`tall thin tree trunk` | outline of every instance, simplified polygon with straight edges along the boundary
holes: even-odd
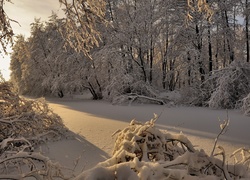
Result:
[[[188,73],[187,71],[188,75],[188,85],[190,86],[192,81],[191,80],[191,66],[189,65],[188,68]],[[187,56],[188,64],[190,64],[191,64],[191,59],[190,54],[188,51]]]
[[[139,53],[140,65],[142,70],[144,81],[147,82],[147,76],[145,68],[143,54],[142,53],[141,46],[139,49]]]
[[[231,42],[232,44],[232,38],[231,40],[229,36],[230,36],[228,33],[230,29],[229,24],[228,16],[227,11],[224,11],[225,18],[226,28],[226,36],[228,48],[229,54],[230,62],[234,61],[234,52]]]
[[[168,51],[169,41],[168,43],[169,39],[169,35],[168,28],[166,32],[165,46],[163,58],[162,63],[162,85],[163,89],[166,89],[166,85],[167,69],[167,61]]]
[[[162,65],[162,85],[163,89],[166,89],[166,71],[167,63],[167,59],[165,58],[168,58],[164,56],[163,58]]]
[[[227,52],[226,54],[226,35],[224,35],[223,44],[223,53],[224,51],[223,58],[223,68],[226,67],[227,54],[226,56]]]
[[[213,64],[212,51],[211,36],[211,34],[210,27],[211,29],[210,22],[208,22],[208,47],[209,61],[209,72],[212,72],[213,68]]]
[[[170,64],[169,67],[170,76],[169,79],[169,89],[170,91],[174,91],[176,83],[175,78],[174,64],[175,60],[172,60],[168,63]]]
[[[216,45],[215,60],[215,69],[217,70],[219,67],[218,54],[219,56],[219,37],[218,39],[219,30],[218,23],[216,29],[216,35],[217,33],[216,38]]]
[[[246,49],[247,55],[246,60],[248,63],[250,58],[249,45],[249,26],[248,28],[249,24],[249,20],[248,7],[248,0],[245,0],[245,12],[246,10],[245,17],[245,23],[246,33],[245,31],[246,35]]]
[[[204,67],[204,65],[201,58],[202,44],[202,40],[200,36],[200,32],[198,24],[196,24],[196,34],[197,42],[198,54],[198,58],[197,56],[199,66],[200,78],[201,82],[204,82],[205,78],[205,71],[203,65]]]
[[[151,45],[149,55],[150,55],[149,58],[150,62],[149,71],[150,69],[149,76],[149,83],[152,84],[153,76],[153,53],[154,53],[152,40],[151,38],[151,42],[150,47]]]

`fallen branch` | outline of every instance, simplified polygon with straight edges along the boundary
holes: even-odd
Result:
[[[128,98],[130,101],[129,105],[130,104],[131,104],[137,99],[144,99],[155,102],[161,105],[164,105],[165,103],[163,100],[159,99],[146,96],[140,95],[133,93],[129,94],[128,93]]]

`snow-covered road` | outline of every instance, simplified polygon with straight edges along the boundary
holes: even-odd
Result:
[[[133,118],[139,121],[145,122],[151,119],[155,113],[159,115],[157,122],[157,126],[161,129],[179,133],[180,131],[184,134],[188,136],[192,143],[200,149],[204,149],[209,155],[214,145],[214,140],[220,130],[219,124],[222,123],[218,120],[223,120],[229,117],[230,121],[230,125],[228,131],[219,140],[218,145],[223,146],[227,153],[229,155],[238,148],[243,146],[250,149],[250,117],[245,116],[238,111],[213,110],[207,108],[191,107],[170,107],[155,105],[133,105],[129,106],[113,105],[103,101],[99,101],[72,99],[47,99],[51,108],[58,114],[61,116],[66,126],[72,131],[78,135],[77,141],[60,142],[50,145],[50,156],[56,159],[60,159],[61,163],[66,164],[73,160],[78,158],[80,154],[81,157],[78,163],[81,168],[87,169],[95,165],[97,162],[102,161],[111,155],[115,139],[112,135],[116,130],[125,128]],[[63,153],[57,153],[58,145],[61,152]]]

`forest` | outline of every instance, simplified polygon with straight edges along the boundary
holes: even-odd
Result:
[[[44,99],[27,99],[20,95],[32,97],[61,97],[83,94],[88,90],[91,94],[93,100],[104,100],[114,104],[147,103],[167,104],[210,107],[216,109],[238,109],[246,115],[250,115],[250,63],[249,30],[250,2],[243,0],[112,0],[59,0],[65,13],[65,17],[58,17],[56,13],[52,13],[48,21],[44,22],[37,18],[31,25],[31,34],[28,38],[21,35],[15,35],[11,28],[10,22],[15,20],[9,18],[4,9],[4,4],[12,0],[0,0],[0,39],[1,53],[6,53],[7,44],[12,44],[11,65],[11,79],[7,82],[0,76],[0,179],[63,179],[96,180],[101,178],[108,179],[193,179],[224,179],[229,180],[250,178],[250,150],[243,147],[233,152],[234,164],[227,164],[225,148],[217,144],[218,140],[229,128],[229,117],[220,123],[220,130],[215,140],[211,154],[207,154],[205,150],[196,148],[192,143],[182,132],[175,134],[160,130],[155,125],[159,116],[155,114],[151,120],[142,123],[133,119],[124,130],[118,130],[112,134],[116,139],[112,156],[92,168],[77,175],[71,170],[61,166],[44,155],[38,147],[42,144],[73,138],[72,132],[66,127],[61,117],[54,113]],[[166,94],[176,92],[181,97],[174,100]]]
[[[249,2],[240,0],[226,1],[213,0],[208,2],[207,6],[193,6],[189,10],[186,1],[143,0],[129,1],[123,0],[117,1],[108,0],[104,13],[105,22],[97,21],[95,25],[96,33],[91,40],[88,36],[81,42],[79,31],[70,37],[70,41],[66,40],[70,31],[69,20],[62,18],[58,18],[56,14],[52,14],[48,22],[42,22],[37,18],[31,25],[31,36],[26,38],[21,35],[17,35],[13,48],[13,52],[11,56],[11,80],[19,94],[38,96],[52,95],[62,97],[67,94],[80,94],[86,90],[90,91],[94,99],[104,99],[117,103],[136,97],[146,97],[160,99],[167,103],[169,101],[167,97],[163,98],[159,95],[163,92],[176,91],[180,92],[182,98],[179,103],[201,106],[209,106],[213,108],[242,108],[244,112],[249,113],[250,66],[249,61]],[[89,44],[83,48],[78,43]]]

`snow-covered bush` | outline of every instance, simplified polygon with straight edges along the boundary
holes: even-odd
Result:
[[[67,129],[63,124],[62,119],[49,108],[44,99],[36,100],[30,100],[20,97],[11,90],[11,86],[9,83],[1,81],[0,84],[0,157],[0,179],[22,179],[30,177],[37,179],[54,179],[54,177],[62,177],[61,169],[58,164],[54,163],[37,151],[36,147],[39,144],[49,141],[57,140],[63,137],[66,137]]]
[[[106,88],[104,94],[106,99],[110,100],[113,104],[121,104],[126,103],[124,104],[129,104],[133,102],[144,103],[153,103],[164,104],[163,100],[160,99],[158,91],[155,89],[149,84],[142,81],[135,80],[135,79],[132,75],[128,74],[124,75],[119,75],[113,78],[109,84]]]
[[[227,67],[216,72],[215,71],[214,77],[217,78],[217,87],[213,93],[212,94],[210,99],[208,103],[210,107],[215,108],[235,108],[239,105],[236,104],[240,101],[250,93],[250,64],[242,62],[234,61]]]
[[[168,179],[172,179],[181,180],[186,179],[190,180],[207,179],[225,179],[229,180],[234,179],[249,179],[250,177],[249,167],[250,159],[250,151],[246,149],[240,149],[234,152],[232,156],[235,157],[236,164],[232,165],[227,165],[226,162],[225,152],[223,148],[219,146],[218,149],[220,150],[217,154],[208,155],[202,149],[197,151],[185,135],[181,134],[172,134],[166,131],[161,131],[155,127],[155,121],[157,117],[156,115],[153,119],[143,124],[134,120],[132,120],[129,126],[121,131],[116,131],[117,136],[112,157],[105,161],[100,163],[95,167],[82,173],[74,179],[76,180],[111,179],[149,180]],[[219,155],[223,155],[221,159],[215,157]]]

